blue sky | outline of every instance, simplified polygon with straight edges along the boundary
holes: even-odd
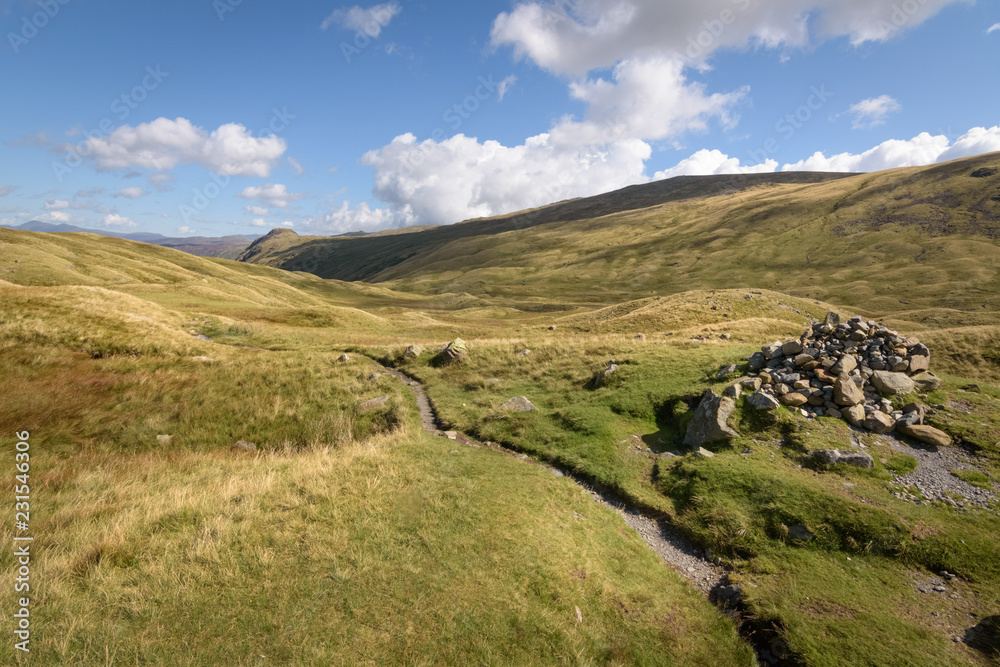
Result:
[[[249,0],[179,0],[170,3],[70,0],[0,0],[0,75],[5,93],[0,138],[0,225],[36,219],[88,227],[178,235],[258,234],[282,225],[311,235],[452,222],[511,211],[676,175],[793,169],[863,171],[922,164],[1000,150],[1000,96],[995,71],[1000,53],[1000,6],[981,0],[536,0],[529,2],[428,3],[408,0],[361,4],[326,2],[269,3]]]

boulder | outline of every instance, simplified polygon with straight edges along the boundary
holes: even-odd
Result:
[[[912,425],[904,423],[897,423],[897,430],[900,432],[921,442],[935,446],[943,447],[952,445],[952,439],[944,432],[930,426],[922,425]]]
[[[826,314],[823,325],[832,329],[840,325],[841,321],[839,314],[831,311]]]
[[[781,402],[790,407],[797,408],[807,404],[809,400],[806,396],[797,392],[789,393],[782,397]]]
[[[817,380],[824,384],[831,385],[835,383],[837,376],[821,368],[817,368],[814,372]]]
[[[700,403],[688,425],[683,444],[690,449],[697,449],[706,444],[734,437],[738,435],[733,429],[728,426],[727,420],[735,408],[735,402],[731,399],[720,396],[710,389],[703,396]]]
[[[786,356],[793,357],[803,352],[804,347],[800,341],[790,341],[783,344],[781,348],[782,353]]]
[[[846,353],[829,371],[836,376],[847,374],[854,370],[858,367],[857,360],[855,356]]]
[[[769,394],[757,391],[746,398],[746,403],[758,410],[765,411],[772,411],[778,409],[780,406],[779,402]]]
[[[448,366],[459,362],[464,359],[468,352],[467,344],[460,337],[445,346],[437,357],[441,365]]]
[[[403,354],[404,358],[409,359],[414,359],[420,356],[423,350],[420,346],[416,345],[411,345],[406,348]]]
[[[930,357],[928,356],[915,355],[910,357],[907,367],[910,373],[913,374],[928,371],[930,367]],[[904,370],[908,370],[905,367]]]
[[[717,373],[715,377],[716,381],[721,381],[730,376],[734,374],[738,371],[738,366],[734,365],[730,365],[723,368]]]
[[[527,412],[537,410],[537,407],[532,404],[525,396],[519,396],[510,399],[501,405],[499,409],[511,412]]]
[[[605,369],[601,371],[595,376],[594,383],[595,387],[599,388],[605,385],[609,377],[615,373],[619,369],[618,365],[612,362]]]
[[[770,360],[783,356],[782,347],[782,343],[776,342],[762,347],[762,352],[765,357]]]
[[[846,421],[853,426],[860,426],[866,415],[863,405],[856,405],[845,407],[841,411]]]
[[[874,468],[874,461],[871,456],[864,452],[849,450],[835,450],[816,450],[811,453],[812,458],[818,463],[827,465],[840,464],[851,465],[864,468]]]
[[[880,411],[875,411],[868,415],[861,423],[862,427],[875,433],[884,434],[891,432],[894,428],[896,423],[890,415]]]
[[[764,368],[767,363],[767,357],[762,352],[758,352],[751,355],[748,361],[749,369],[753,371],[758,371]]]
[[[915,383],[905,373],[897,373],[889,371],[875,371],[871,381],[874,386],[882,395],[887,396],[904,395],[912,393],[916,387]]]
[[[865,400],[864,394],[851,377],[845,374],[841,374],[835,382],[834,387],[833,402],[840,406],[851,406],[863,404]]]

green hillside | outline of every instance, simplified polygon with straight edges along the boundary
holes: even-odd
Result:
[[[1000,155],[992,154],[935,166],[840,177],[818,176],[807,179],[786,175],[728,176],[674,179],[512,216],[445,227],[356,238],[295,237],[290,231],[258,242],[240,259],[334,278],[362,280],[420,294],[466,293],[509,303],[531,301],[611,304],[655,294],[671,294],[695,289],[745,287],[764,288],[857,308],[873,315],[905,313],[907,321],[969,325],[993,324],[1000,305],[996,266],[1000,257]]]

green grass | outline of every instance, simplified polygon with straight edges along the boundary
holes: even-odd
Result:
[[[991,478],[986,474],[978,470],[964,469],[953,469],[950,474],[978,488],[989,490],[993,490],[993,483]]]
[[[896,455],[887,459],[884,464],[887,469],[900,476],[906,475],[916,470],[918,466],[918,462],[914,457],[907,455]]]

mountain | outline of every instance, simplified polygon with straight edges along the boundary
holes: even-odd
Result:
[[[125,233],[94,229],[88,229],[66,224],[55,224],[38,221],[30,221],[18,226],[0,225],[5,228],[26,231],[52,233],[87,233],[142,242],[172,248],[195,255],[210,257],[235,258],[257,237],[246,235],[231,235],[223,237],[191,237],[173,238],[154,233]]]

